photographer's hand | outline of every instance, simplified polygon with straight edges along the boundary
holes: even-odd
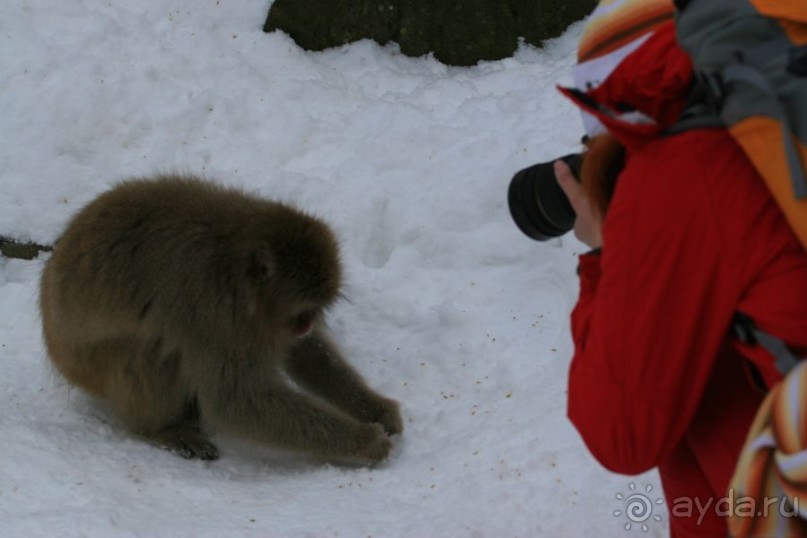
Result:
[[[602,233],[602,219],[598,212],[592,207],[586,194],[579,182],[575,179],[569,166],[561,160],[554,162],[554,170],[558,183],[568,198],[576,214],[574,230],[576,237],[582,242],[592,248],[602,248],[603,244]]]

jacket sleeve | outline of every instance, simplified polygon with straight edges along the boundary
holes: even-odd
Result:
[[[681,178],[704,171],[681,169],[681,158],[667,162],[636,158],[623,171],[603,229],[604,241],[602,256],[584,255],[580,257],[580,297],[572,313],[572,333],[575,349],[570,369],[568,393],[568,415],[592,453],[603,466],[617,473],[638,474],[659,465],[680,441],[696,411],[719,349],[723,344],[737,300],[737,285],[721,252],[720,232],[714,221],[706,185],[698,181],[681,182]]]

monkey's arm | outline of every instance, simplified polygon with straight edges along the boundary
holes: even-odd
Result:
[[[379,424],[362,423],[345,413],[287,387],[277,381],[237,378],[237,389],[233,391],[226,374],[219,377],[219,382],[203,387],[197,395],[202,418],[217,430],[290,449],[302,451],[321,456],[333,462],[366,465],[375,464],[387,458],[392,445]]]
[[[383,397],[368,387],[362,378],[344,359],[339,351],[322,330],[318,329],[308,336],[300,339],[290,350],[287,359],[287,372],[299,385],[352,415],[361,421],[381,424],[389,435],[401,433],[404,428],[397,402],[393,400]]]

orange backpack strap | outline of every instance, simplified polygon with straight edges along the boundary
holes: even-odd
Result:
[[[795,47],[786,36],[782,35],[773,38],[745,52],[741,61],[727,65],[720,73],[720,83],[726,86],[737,83],[744,83],[753,87],[764,95],[770,106],[769,115],[779,123],[793,191],[798,200],[807,196],[807,182],[798,149],[788,126],[788,117],[770,78],[765,75],[760,66],[779,55],[789,55],[787,71],[799,72],[802,68],[801,63],[807,63],[807,46]],[[807,72],[798,74],[805,77]]]

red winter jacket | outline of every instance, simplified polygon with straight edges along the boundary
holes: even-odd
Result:
[[[743,152],[723,129],[701,129],[665,137],[660,131],[674,121],[682,109],[692,73],[688,58],[675,44],[672,25],[656,33],[618,66],[605,82],[583,98],[571,96],[582,107],[595,114],[627,146],[628,156],[604,223],[602,255],[583,255],[580,259],[580,297],[571,317],[575,352],[569,374],[568,413],[592,454],[609,470],[633,475],[664,464],[685,439],[717,492],[726,486],[759,399],[749,395],[747,380],[718,370],[719,357],[730,371],[749,357],[769,384],[780,379],[769,356],[761,349],[741,349],[727,338],[732,317],[738,311],[749,315],[760,328],[785,340],[797,353],[807,353],[807,256]],[[617,104],[629,104],[657,121],[656,125],[634,125],[618,121],[610,111],[618,109]]]

